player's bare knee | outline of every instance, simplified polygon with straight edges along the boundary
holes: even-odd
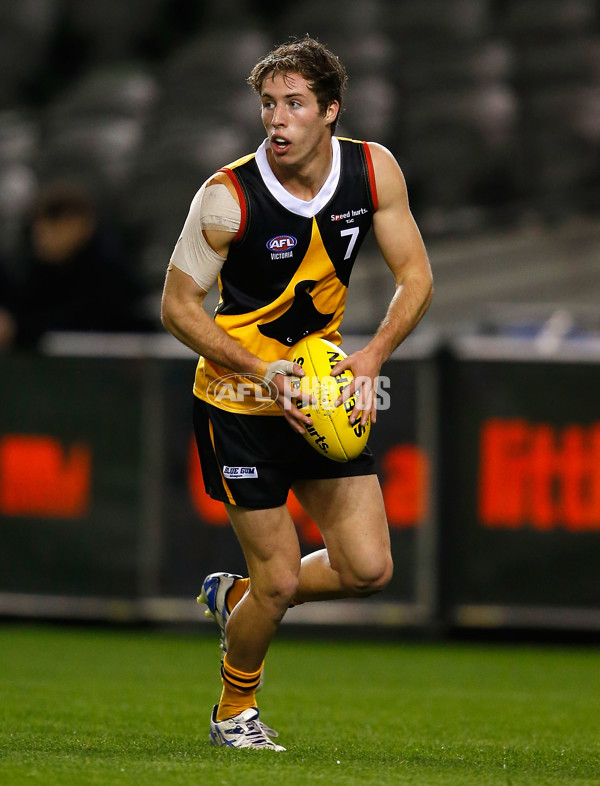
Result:
[[[371,588],[373,593],[382,591],[389,583],[393,574],[393,562],[390,554],[384,559],[378,574],[371,581]]]
[[[344,583],[353,594],[359,597],[366,597],[382,591],[387,585],[391,579],[393,572],[393,565],[391,557],[389,555],[384,558],[363,565],[349,575],[343,578]]]
[[[284,575],[280,576],[272,590],[277,601],[287,608],[293,599],[297,591],[299,581],[298,580],[298,575],[291,572],[289,572]]]
[[[263,605],[267,607],[274,616],[278,616],[288,608],[296,593],[298,585],[298,576],[292,572],[285,572],[271,578],[261,586],[257,594],[257,600]]]

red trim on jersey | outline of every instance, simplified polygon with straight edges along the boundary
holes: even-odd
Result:
[[[365,154],[369,178],[372,199],[374,211],[378,211],[378,199],[376,183],[374,170],[371,153],[370,149],[367,142],[362,142]]]
[[[227,175],[234,186],[238,196],[241,210],[241,217],[239,229],[234,237],[232,242],[238,241],[242,236],[246,226],[247,212],[246,202],[242,188],[236,176],[232,170],[226,167],[219,170]]]

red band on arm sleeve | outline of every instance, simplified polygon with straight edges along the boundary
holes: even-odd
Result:
[[[371,152],[367,142],[363,142],[363,146],[366,160],[373,205],[374,211],[377,211],[378,207],[378,200],[375,176]]]
[[[245,229],[247,216],[247,211],[246,202],[242,188],[236,176],[232,170],[227,168],[223,168],[218,171],[226,174],[234,186],[239,199],[241,213],[240,226],[232,242],[235,242],[241,238]]]

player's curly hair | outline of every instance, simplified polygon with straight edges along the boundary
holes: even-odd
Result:
[[[247,81],[256,92],[260,95],[265,77],[272,73],[277,74],[296,73],[306,79],[310,88],[315,95],[321,111],[323,115],[331,102],[336,100],[340,107],[337,118],[331,125],[331,132],[334,133],[342,108],[342,95],[347,82],[346,70],[337,57],[318,41],[307,35],[300,39],[296,38],[287,43],[282,44],[268,54],[255,65]]]

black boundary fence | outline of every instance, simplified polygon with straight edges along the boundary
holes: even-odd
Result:
[[[286,624],[354,626],[369,629],[415,628],[430,631],[451,628],[599,630],[600,618],[600,345],[585,339],[546,344],[535,340],[467,335],[448,341],[424,330],[409,338],[384,367],[383,408],[371,437],[389,519],[395,565],[394,579],[384,593],[369,600],[306,604],[288,613]],[[166,336],[93,336],[57,334],[47,339],[43,354],[0,357],[0,614],[5,617],[123,622],[184,623],[204,620],[195,601],[204,574],[217,570],[244,572],[243,558],[221,505],[206,497],[193,443],[191,411],[195,356]],[[292,497],[289,502],[305,554],[320,546],[319,531]],[[348,352],[365,341],[351,336],[342,345]]]

